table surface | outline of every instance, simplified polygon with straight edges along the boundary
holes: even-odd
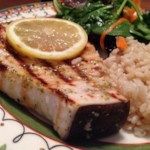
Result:
[[[41,0],[0,0],[0,9],[1,9],[12,6],[24,4],[27,3],[38,2]],[[150,0],[141,0],[142,2],[142,7],[148,10],[150,10]]]
[[[35,2],[39,2],[41,0],[0,0],[0,9],[3,9],[4,8],[13,6],[18,5],[29,3]]]

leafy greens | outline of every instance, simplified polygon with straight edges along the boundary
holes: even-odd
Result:
[[[86,4],[80,7],[76,8],[72,8],[67,6],[63,3],[58,0],[54,0],[55,7],[56,5],[58,9],[59,10],[57,16],[58,17],[69,20],[75,22],[79,24],[86,30],[88,34],[91,33],[100,34],[105,31],[115,22],[122,16],[122,12],[125,6],[132,7],[136,10],[138,17],[138,19],[133,23],[129,22],[128,20],[121,24],[116,27],[113,31],[108,34],[111,35],[116,36],[120,35],[125,37],[130,36],[134,36],[142,38],[149,41],[150,39],[150,12],[148,13],[143,14],[140,9],[133,1],[134,0],[112,0],[111,3],[105,4],[104,4],[102,0],[88,0]]]

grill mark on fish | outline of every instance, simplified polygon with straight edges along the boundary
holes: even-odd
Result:
[[[71,60],[66,60],[62,63],[68,66],[67,67],[71,70],[71,71],[76,73],[81,79],[82,80],[84,80],[91,84],[93,87],[97,87],[100,88],[100,86],[94,81],[96,80],[92,80],[94,79],[90,77],[89,74],[88,74],[81,69],[80,67],[80,63],[76,64],[78,65],[73,65],[71,64]],[[90,61],[83,58],[82,61],[82,63],[85,63]],[[61,76],[65,76],[64,73],[64,72],[59,74],[63,75]],[[89,95],[87,95],[91,97],[93,96]]]
[[[81,61],[80,61],[76,64],[72,64],[71,60],[67,60],[64,62],[68,64],[67,65],[71,67],[82,79],[88,81],[86,82],[90,82],[93,85],[97,86],[98,85],[95,81],[93,77],[93,76],[90,75],[90,72],[87,72],[86,69],[87,68],[87,69],[96,73],[98,72],[99,74],[99,78],[105,74],[102,69],[101,66],[103,62],[103,61],[100,59],[99,54],[95,53],[95,49],[93,54],[93,48],[95,47],[90,46],[91,49],[89,49],[88,43],[86,47],[82,52],[80,56],[81,57]],[[85,69],[81,67],[83,66],[87,66]],[[91,55],[94,54],[93,56]]]
[[[94,87],[100,89],[100,84],[99,86],[96,82],[93,78],[94,77],[90,77],[90,75],[86,72],[83,70],[85,69],[81,69],[81,67],[80,63],[76,65],[72,65],[71,62],[67,62],[70,67],[76,72],[78,73],[78,74],[82,79],[83,80],[87,81],[89,83]],[[82,62],[88,62],[86,59],[86,61],[82,60]],[[91,95],[90,96],[91,98]]]
[[[90,77],[90,75],[81,68],[81,64],[79,63],[75,65],[73,65],[72,66],[71,61],[65,61],[68,66],[71,66],[69,67],[73,69],[73,72],[74,70],[77,74],[78,72],[78,74],[82,79],[83,80],[84,80],[91,84],[93,87],[100,88],[100,85],[97,84],[93,78],[94,77]],[[85,60],[83,57],[82,62],[82,63],[85,62],[83,63],[88,63],[88,60]]]
[[[44,80],[36,75],[32,70],[30,67],[31,66],[25,65],[24,64],[24,68],[28,71],[30,75],[40,81],[43,85],[48,86],[48,83]]]
[[[96,81],[91,77],[90,76],[87,72],[83,72],[85,71],[81,69],[80,64],[81,66],[80,61],[78,64],[74,65],[71,64],[71,60],[64,60],[66,61],[62,62],[63,65],[67,65],[68,69],[70,69],[71,72],[75,72],[76,73],[78,77],[80,77],[81,80],[84,80],[91,84],[92,86],[100,88],[102,87],[96,83]],[[55,71],[56,70],[58,73],[59,71],[59,75],[65,77],[66,77],[66,73],[68,72],[63,72],[62,74],[59,70],[59,69],[58,65],[54,66],[51,64],[51,65]],[[81,62],[85,64],[84,66],[86,66],[86,63],[89,63],[89,60],[83,57]],[[98,67],[98,70],[101,71],[101,69],[102,68]],[[95,67],[92,69],[96,71],[95,68]],[[50,65],[48,61],[47,64],[48,65]],[[71,83],[71,80],[68,82]],[[82,54],[84,55],[83,51]],[[92,60],[91,63],[92,65]],[[100,73],[99,76],[100,78]]]
[[[75,101],[69,98],[68,95],[65,94],[65,93],[58,89],[55,89],[51,87],[50,86],[43,78],[41,78],[34,73],[34,72],[30,67],[30,66],[25,63],[19,54],[15,53],[12,47],[6,42],[5,45],[6,45],[6,49],[11,56],[19,63],[17,64],[21,64],[19,65],[26,70],[33,78],[41,82],[40,83],[45,86],[53,92],[57,94],[64,100],[65,100],[66,103],[75,104]]]
[[[99,81],[98,83],[97,80],[98,78],[98,81],[101,80],[100,78],[106,75],[107,75],[107,74],[103,68],[103,63],[101,59],[100,59],[98,55],[98,58],[96,54],[94,57],[95,59],[88,57],[87,56],[85,53],[86,53],[86,50],[84,54],[84,52],[83,51],[81,56],[80,54],[80,56],[82,60],[76,64],[73,64],[72,66],[71,60],[66,60],[65,63],[74,71],[83,79],[81,80],[85,80],[89,83],[94,87],[99,89],[105,93],[107,95],[109,95],[109,93],[107,89],[108,87],[109,89],[111,85],[110,83],[106,83],[103,85],[99,84]],[[95,77],[89,74],[91,73],[87,71],[89,70],[96,73],[96,76]],[[83,66],[87,66],[87,70],[83,68],[81,67]],[[90,93],[90,95],[88,94],[89,97],[93,97]]]
[[[95,68],[91,62],[87,59],[85,62],[83,59],[83,61],[76,65],[73,65],[72,68],[79,73],[82,78],[87,81],[94,87],[100,89],[102,91],[107,95],[109,93],[106,91],[107,87],[99,83],[100,81],[102,84],[103,80],[102,82],[100,78],[104,76],[105,74],[101,68],[100,67],[99,65],[97,70],[96,68],[95,70]],[[88,67],[86,64],[91,64],[91,66],[89,65]],[[83,67],[87,66],[86,68]],[[98,72],[98,76],[97,74]]]
[[[105,75],[106,75],[105,71],[102,66],[104,65],[100,64],[102,63],[97,61],[92,60],[88,60],[84,61],[84,59],[82,62],[75,66],[78,70],[79,70],[86,76],[88,76],[86,77],[90,80],[93,80],[93,77],[89,74],[91,73],[87,71],[90,70],[92,72],[97,74],[98,72],[98,75],[96,75],[98,78],[99,76],[99,78],[104,76]],[[82,66],[86,66],[86,64],[91,64],[88,66],[84,69],[83,70]]]
[[[83,72],[75,65],[71,65],[71,61],[65,61],[65,62],[69,67],[70,65],[70,68],[74,71],[84,80],[89,81],[89,78],[85,75],[87,74],[83,74],[85,73]]]
[[[42,60],[41,59],[41,63],[45,66],[52,69],[53,72],[61,79],[65,82],[71,85],[72,85],[71,82],[72,80],[68,78],[63,74],[59,71],[59,68],[55,68],[54,65],[53,65],[49,62]]]

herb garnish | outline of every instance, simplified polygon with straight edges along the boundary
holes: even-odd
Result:
[[[132,36],[142,38],[148,41],[150,41],[150,12],[146,13],[144,13],[138,4],[136,4],[134,0],[111,0],[111,2],[107,3],[103,3],[103,0],[87,0],[87,2],[83,5],[80,6],[82,7],[72,8],[65,5],[65,0],[63,3],[59,0],[54,0],[54,5],[58,7],[57,8],[59,11],[57,15],[57,17],[58,17],[72,21],[73,21],[79,24],[86,30],[88,34],[92,33],[100,35],[103,32],[115,22],[120,18],[123,17],[123,11],[125,7],[128,7],[134,9],[137,15],[137,20],[133,22],[128,21],[128,20],[117,26],[113,31],[109,33],[109,35],[118,36],[125,36],[123,37]]]

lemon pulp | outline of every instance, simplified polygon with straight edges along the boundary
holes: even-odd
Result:
[[[28,56],[44,59],[60,60],[69,59],[74,57],[80,54],[80,53],[84,48],[87,42],[87,35],[83,28],[77,24],[66,20],[53,18],[37,18],[35,19],[25,19],[17,21],[9,25],[6,31],[7,38],[9,42],[17,51],[22,53]]]

